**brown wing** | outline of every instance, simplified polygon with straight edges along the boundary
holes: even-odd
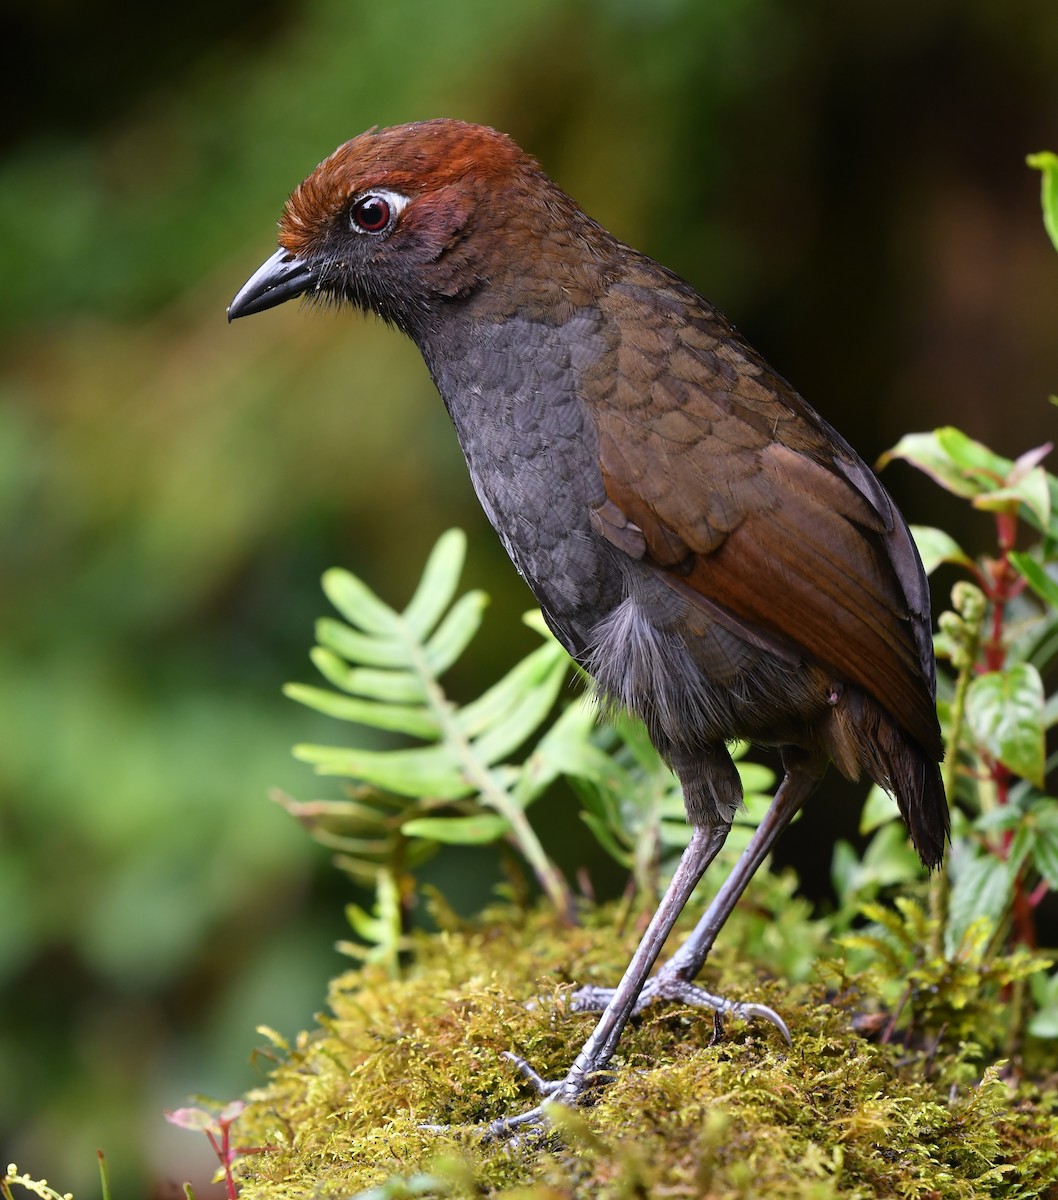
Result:
[[[749,634],[797,649],[862,687],[931,753],[941,751],[935,711],[926,581],[905,524],[876,478],[840,437],[747,347],[726,322],[687,287],[654,267],[649,287],[632,277],[608,298],[619,307],[633,302],[645,313],[642,321],[620,321],[621,341],[600,369],[593,407],[608,503],[597,512],[596,525],[622,550],[652,563],[675,588],[728,615]]]

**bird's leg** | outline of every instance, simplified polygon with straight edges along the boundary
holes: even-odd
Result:
[[[753,876],[772,849],[777,839],[818,785],[825,770],[826,763],[814,758],[801,758],[791,762],[793,755],[788,752],[784,755],[786,774],[766,814],[733,869],[695,928],[672,957],[659,972],[659,976],[688,983],[694,979],[702,968],[717,936]]]
[[[674,1000],[691,1005],[709,1008],[743,1018],[762,1018],[773,1022],[789,1043],[789,1032],[781,1017],[767,1006],[729,1000],[710,993],[692,983],[700,971],[717,936],[756,871],[770,852],[776,840],[817,786],[825,770],[826,762],[793,750],[784,752],[785,776],[768,810],[733,869],[695,928],[673,956],[642,989],[633,1012],[659,1000]],[[602,1009],[609,1004],[612,990],[600,988],[580,988],[572,997],[573,1008],[579,1012]]]
[[[646,979],[680,913],[708,866],[722,846],[730,827],[729,821],[695,828],[670,883],[620,982],[610,993],[600,1019],[564,1078],[553,1082],[545,1081],[516,1056],[510,1057],[542,1093],[552,1100],[564,1103],[573,1103],[609,1063]],[[485,1131],[486,1138],[507,1138],[523,1126],[538,1124],[544,1119],[543,1109],[539,1106],[524,1113],[492,1122]]]

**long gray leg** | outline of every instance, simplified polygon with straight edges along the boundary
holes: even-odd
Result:
[[[779,836],[817,786],[825,770],[826,762],[789,753],[784,758],[786,774],[767,812],[733,869],[695,928],[673,956],[643,988],[633,1012],[659,1000],[675,1000],[686,1004],[711,1008],[743,1018],[763,1018],[773,1022],[789,1043],[789,1031],[780,1016],[767,1006],[728,1000],[705,991],[692,983],[704,964],[718,934],[756,871],[770,852]],[[573,1007],[580,1011],[601,1009],[610,1001],[611,989],[581,987],[572,997]]]
[[[572,1103],[589,1085],[592,1077],[608,1065],[649,973],[682,909],[710,863],[722,846],[731,826],[727,823],[710,827],[702,826],[695,828],[665,894],[620,982],[611,990],[599,1020],[564,1079],[551,1083],[542,1080],[519,1059],[510,1056],[549,1098],[564,1103]],[[545,1117],[539,1106],[524,1113],[492,1122],[485,1131],[486,1138],[506,1138],[521,1126],[537,1124]]]

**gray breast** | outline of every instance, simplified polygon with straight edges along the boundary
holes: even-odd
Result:
[[[513,317],[496,324],[475,326],[473,338],[447,339],[444,358],[426,358],[456,429],[478,498],[514,563],[536,595],[561,640],[579,657],[584,653],[588,627],[620,601],[622,580],[609,548],[591,528],[588,514],[605,500],[595,429],[575,388],[581,360],[602,350],[598,318],[586,313],[556,327]]]

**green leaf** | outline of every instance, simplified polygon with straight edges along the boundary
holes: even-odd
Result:
[[[867,834],[884,825],[899,818],[899,809],[895,800],[883,789],[877,785],[873,785],[870,789],[861,814],[859,829],[860,834]]]
[[[769,802],[775,786],[775,772],[765,765],[751,762],[736,762],[736,768],[741,780],[744,794],[748,804],[751,796],[756,795],[764,796]]]
[[[315,710],[338,719],[359,723],[375,728],[398,732],[432,741],[437,740],[441,732],[437,719],[425,708],[377,702],[343,695],[324,689],[296,683],[284,685],[283,693],[290,698]]]
[[[663,845],[670,848],[684,849],[690,842],[693,832],[692,827],[685,821],[673,821],[665,820],[660,823],[660,837]],[[737,829],[733,826],[727,840],[733,845],[737,845]],[[744,831],[748,832],[748,827],[743,827]]]
[[[290,815],[309,828],[348,834],[356,832],[376,832],[387,828],[392,816],[392,806],[404,807],[404,798],[386,797],[382,793],[365,791],[360,799],[299,801],[278,789],[274,789],[270,794],[271,799],[282,806]],[[369,803],[376,800],[388,799],[390,803]]]
[[[1033,851],[1034,844],[1037,838],[1038,831],[1027,824],[1022,824],[1016,831],[1005,856],[1006,867],[1012,878],[1016,878],[1029,854]]]
[[[846,905],[858,897],[876,894],[879,889],[921,878],[922,870],[916,854],[909,845],[903,825],[897,822],[890,822],[880,826],[866,847],[862,859],[858,859],[851,847],[846,846],[839,856],[836,851],[832,864],[832,875],[840,904]]]
[[[1013,465],[1012,461],[999,456],[953,427],[942,427],[932,432],[907,434],[892,449],[881,456],[878,463],[880,468],[894,458],[904,459],[931,477],[944,488],[961,497],[970,498],[995,490],[1007,476]]]
[[[612,723],[621,740],[631,753],[639,767],[646,773],[650,774],[658,769],[660,757],[650,738],[642,721],[627,711],[622,711],[616,715]],[[738,743],[729,749],[732,759],[741,758],[748,748],[748,743]]]
[[[1028,552],[1012,551],[1009,556],[1011,562],[1033,590],[1043,601],[1053,607],[1058,609],[1058,582],[1051,577],[1044,566]]]
[[[982,443],[971,438],[961,430],[952,426],[944,426],[936,431],[939,445],[957,467],[968,474],[996,484],[1007,479],[1014,466],[1013,461],[996,453]]]
[[[1025,822],[1026,818],[1025,812],[1017,805],[1008,803],[982,812],[973,819],[972,827],[975,832],[996,832],[1016,829]]]
[[[988,511],[1016,511],[1021,504],[1025,505],[1037,519],[1041,528],[1047,528],[1051,511],[1050,492],[1046,471],[1037,466],[1017,481],[974,498],[973,503],[976,508]]]
[[[1052,890],[1058,890],[1058,828],[1041,828],[1036,829],[1032,849],[1032,859],[1036,868]]]
[[[346,692],[381,701],[394,703],[423,702],[427,696],[423,680],[407,671],[367,668],[350,668],[338,655],[322,647],[315,647],[310,653],[311,661],[330,683]]]
[[[564,709],[559,717],[544,735],[530,757],[539,760],[542,767],[552,778],[560,774],[586,780],[601,787],[617,787],[623,773],[614,759],[591,741],[589,736],[596,723],[595,704],[586,698],[582,698]]]
[[[946,452],[941,447],[936,431],[906,434],[893,447],[878,458],[876,466],[880,471],[893,459],[903,459],[927,474],[942,486],[958,495],[970,497],[977,493],[977,489],[969,485]]]
[[[949,563],[967,566],[971,565],[972,560],[958,545],[952,537],[942,530],[933,527],[913,525],[911,531],[927,575],[931,574],[941,563]]]
[[[510,832],[510,824],[505,818],[493,813],[481,813],[463,817],[456,816],[416,818],[403,824],[400,829],[407,837],[424,838],[447,844],[474,845],[494,842]]]
[[[982,917],[987,918],[993,927],[1000,923],[1008,911],[1013,894],[1013,876],[1005,861],[989,853],[985,853],[963,864],[951,892],[949,906],[949,923],[945,933],[946,948],[949,956],[957,953],[971,924]]]
[[[736,814],[735,820],[742,824],[747,824],[757,827],[765,817],[772,803],[772,796],[765,792],[754,792],[745,796],[743,808]]]
[[[451,800],[465,797],[474,791],[454,761],[452,749],[446,745],[400,750],[383,751],[302,744],[295,747],[293,753],[299,759],[313,764],[318,774],[347,776],[405,796]]]
[[[321,845],[354,857],[363,862],[384,863],[392,856],[394,845],[394,839],[389,830],[382,830],[380,836],[372,838],[355,837],[336,833],[321,827],[310,827],[314,839]]]
[[[334,618],[324,616],[315,623],[315,636],[319,645],[332,651],[348,661],[363,665],[390,668],[408,666],[408,653],[406,644],[402,640],[370,636],[352,629],[344,623]]]
[[[441,677],[459,658],[477,633],[481,625],[484,611],[490,600],[483,591],[473,591],[461,597],[450,609],[424,648],[426,664],[435,677]]]
[[[538,609],[532,609],[523,614],[522,621],[526,626],[536,632],[542,637],[548,640],[556,640],[553,633],[547,624],[542,612]]]
[[[1030,980],[1032,996],[1039,1010],[1031,1019],[1028,1026],[1029,1032],[1038,1037],[1058,1038],[1058,974],[1048,974],[1038,971]]]
[[[627,870],[631,869],[634,863],[634,855],[618,842],[609,823],[591,811],[581,811],[580,816],[603,848],[615,862]]]
[[[461,529],[453,528],[441,535],[430,552],[422,576],[410,601],[401,617],[419,641],[426,638],[445,612],[456,592],[465,557],[466,537]]]
[[[518,706],[528,690],[549,676],[557,663],[563,663],[565,668],[571,661],[565,650],[554,641],[549,641],[515,665],[510,671],[475,700],[460,709],[456,716],[459,725],[465,736],[472,738],[483,732],[503,714]]]
[[[1027,156],[1026,162],[1029,166],[1042,171],[1041,198],[1044,226],[1056,250],[1058,250],[1058,155],[1052,152],[1044,151]]]
[[[989,672],[974,679],[968,688],[966,702],[966,719],[977,743],[988,753],[1017,774],[1042,787],[1045,761],[1044,726],[1044,691],[1039,673],[1031,664],[1021,663],[1000,671]]]
[[[518,703],[501,713],[473,743],[475,756],[489,766],[503,760],[524,742],[546,718],[554,706],[570,664],[569,656],[559,647],[546,645],[540,649],[547,652],[551,660],[546,674],[520,696]]]
[[[322,583],[324,593],[339,612],[352,624],[369,633],[400,636],[401,618],[355,575],[348,571],[338,568],[331,568],[324,573]]]
[[[1054,1004],[1035,1013],[1030,1019],[1027,1026],[1027,1030],[1030,1035],[1039,1038],[1051,1039],[1058,1038],[1058,1004]]]
[[[399,887],[392,872],[383,868],[376,871],[375,878],[376,901],[370,914],[355,904],[346,905],[346,917],[356,934],[370,945],[371,949],[346,942],[339,943],[339,949],[363,961],[383,964],[391,978],[399,978],[399,953],[403,944],[402,918]]]

